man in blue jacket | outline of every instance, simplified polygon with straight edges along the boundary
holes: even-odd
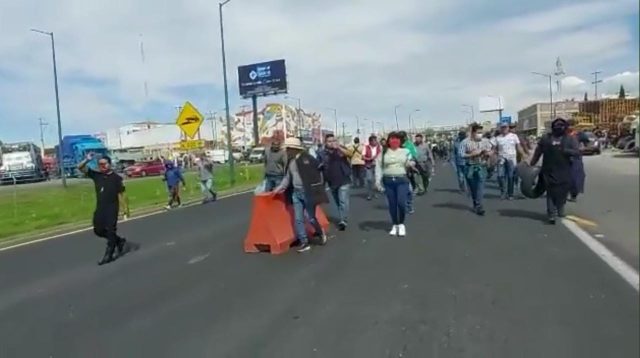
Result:
[[[172,209],[175,202],[179,208],[181,206],[180,189],[179,184],[182,183],[183,187],[186,187],[186,184],[181,172],[180,168],[175,166],[173,162],[167,161],[165,164],[165,171],[163,181],[166,181],[167,187],[170,197],[168,204],[165,209],[169,210]]]
[[[453,145],[453,154],[452,156],[454,165],[456,170],[457,178],[459,189],[462,193],[466,192],[466,177],[465,179],[466,171],[466,161],[463,157],[464,150],[460,147],[466,137],[466,132],[462,131],[459,131],[458,135]]]

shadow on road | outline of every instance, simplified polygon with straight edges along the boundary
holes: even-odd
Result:
[[[435,192],[441,192],[452,193],[459,194],[460,192],[460,190],[458,189],[453,189],[448,188],[444,189],[435,189]]]
[[[445,208],[458,210],[463,211],[471,211],[471,208],[467,205],[456,203],[439,203],[437,204],[433,204],[432,207],[437,208]]]
[[[546,223],[547,221],[547,217],[544,213],[540,212],[536,212],[518,209],[497,209],[498,213],[502,216],[512,218],[522,218],[529,219]]]
[[[386,231],[390,229],[391,225],[391,223],[387,221],[366,221],[359,223],[359,226],[360,230],[365,231]]]
[[[613,158],[638,158],[638,154],[636,153],[631,152],[629,153],[620,153],[612,155]]]

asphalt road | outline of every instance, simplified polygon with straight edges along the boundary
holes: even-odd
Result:
[[[584,157],[585,169],[587,175],[584,195],[580,196],[577,203],[568,203],[574,213],[585,219],[592,221],[594,225],[586,224],[581,226],[612,251],[637,270],[639,266],[639,250],[640,232],[639,227],[640,207],[640,178],[639,173],[640,161],[637,155],[606,152],[599,156]]]
[[[242,253],[242,242],[249,223],[251,196],[236,196],[211,205],[192,207],[121,224],[122,234],[142,245],[140,250],[104,267],[96,266],[104,244],[87,232],[0,252],[0,357],[367,357],[525,357],[540,358],[639,357],[638,293],[561,225],[544,225],[544,200],[499,201],[492,183],[488,192],[487,217],[475,217],[468,209],[468,199],[454,192],[453,174],[443,167],[433,181],[432,193],[416,202],[417,211],[408,221],[408,237],[401,239],[387,236],[389,227],[384,201],[366,202],[358,192],[353,195],[351,227],[324,246],[307,253],[276,256]]]

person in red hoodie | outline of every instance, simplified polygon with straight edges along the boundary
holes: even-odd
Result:
[[[368,144],[365,145],[363,154],[363,158],[365,162],[365,167],[367,196],[367,200],[371,200],[375,197],[378,197],[375,193],[375,180],[376,160],[381,153],[382,149],[375,135],[371,135],[368,140]]]

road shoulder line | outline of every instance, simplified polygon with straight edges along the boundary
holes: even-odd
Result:
[[[0,252],[2,252],[21,247],[30,245],[63,237],[68,236],[79,233],[85,232],[94,229],[90,226],[84,228],[45,237],[20,243],[4,247],[0,247]],[[134,221],[156,215],[169,212],[163,208],[159,208],[159,209],[151,212],[136,216],[132,217],[125,221],[119,221],[119,224]],[[217,201],[220,201],[229,198],[245,194],[255,191],[252,189],[221,196]],[[191,206],[200,205],[200,201],[196,201],[190,204],[184,205],[183,204],[183,208],[189,207]]]
[[[590,249],[606,263],[639,293],[640,290],[640,279],[637,271],[612,252],[603,244],[577,225],[578,224],[563,218],[562,223],[568,229]]]

